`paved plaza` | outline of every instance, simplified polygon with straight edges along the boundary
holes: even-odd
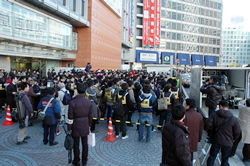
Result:
[[[96,147],[89,147],[88,165],[91,166],[127,166],[131,165],[144,166],[160,166],[162,152],[161,143],[161,132],[157,130],[152,135],[152,141],[148,143],[138,141],[138,133],[135,126],[133,127],[128,127],[128,131],[127,131],[129,138],[125,140],[120,139],[113,143],[103,141],[102,139],[107,136],[107,121],[100,121],[100,124],[96,125],[96,129],[99,131],[96,135]],[[28,144],[16,146],[16,140],[18,129],[18,124],[10,126],[4,126],[0,125],[0,165],[7,166],[15,165],[26,166],[47,166],[56,165],[60,166],[67,165],[68,160],[67,153],[63,145],[65,136],[64,132],[55,139],[60,143],[55,146],[44,145],[42,141],[43,137],[43,130],[41,121],[33,120],[34,126],[28,128],[28,134],[31,138]],[[230,159],[230,164],[239,166],[243,165],[237,154],[234,159]],[[2,124],[5,120],[5,116],[2,112],[0,122]],[[137,122],[138,117],[137,113],[133,117],[133,122]],[[195,165],[199,166],[200,162],[198,158]],[[153,124],[157,124],[158,117],[156,117]]]

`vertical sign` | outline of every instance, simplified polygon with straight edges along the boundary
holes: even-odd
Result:
[[[131,19],[130,21],[131,17],[131,0],[129,0],[129,9],[128,14],[129,12],[128,17],[128,21],[129,19],[128,23],[129,27],[128,25],[129,28],[129,32],[128,39],[129,42],[131,38]]]
[[[149,26],[148,28],[149,18],[149,0],[144,0],[144,16],[143,31],[143,45],[148,45],[148,30]]]
[[[161,11],[161,0],[156,0],[156,30],[155,41],[155,45],[158,46],[160,45],[160,25]]]
[[[134,12],[134,5],[133,7],[134,3],[133,1],[135,0],[131,0],[131,13],[130,18],[131,16],[130,21],[131,21],[130,26],[131,26],[130,29],[130,41],[132,44],[133,40],[133,24],[134,20],[133,15],[134,15],[133,10]]]
[[[150,0],[150,33],[149,44],[150,46],[154,46],[154,42],[155,36],[154,37],[155,33],[154,35],[155,21],[155,0]]]

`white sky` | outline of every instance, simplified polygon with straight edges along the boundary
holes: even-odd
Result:
[[[238,16],[244,16],[244,27],[246,31],[250,31],[250,0],[223,0],[223,28],[228,27],[230,27],[231,23],[231,17]]]

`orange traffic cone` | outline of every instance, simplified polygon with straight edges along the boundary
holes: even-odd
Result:
[[[10,109],[10,107],[8,104],[7,110],[6,119],[5,123],[0,124],[3,125],[9,126],[17,123],[13,122],[12,121]]]
[[[110,142],[114,142],[119,139],[114,136],[112,121],[111,116],[109,119],[108,132],[108,136],[102,140]]]

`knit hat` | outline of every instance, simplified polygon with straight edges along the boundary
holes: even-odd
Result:
[[[63,83],[61,83],[59,87],[61,88],[65,88],[65,84]]]

